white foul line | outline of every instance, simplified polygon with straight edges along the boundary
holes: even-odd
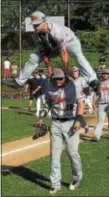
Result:
[[[50,142],[50,140],[49,140],[35,144],[30,145],[22,148],[17,149],[4,153],[1,155],[0,156],[4,157],[15,153],[17,152],[21,152],[21,151],[30,149],[41,145],[46,144]],[[89,125],[89,129],[93,129],[91,128],[94,127],[94,125],[90,126]],[[104,123],[104,125],[108,125],[108,123]],[[84,131],[82,130],[84,129],[80,130],[80,131]]]
[[[30,149],[38,146],[46,144],[50,142],[50,140],[49,140],[35,144],[30,145],[25,147],[13,150],[2,154],[2,158],[3,157],[13,154],[17,152],[21,152],[21,151]]]

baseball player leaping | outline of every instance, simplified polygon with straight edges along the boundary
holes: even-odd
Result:
[[[79,40],[71,29],[65,26],[61,26],[60,24],[51,23],[47,22],[47,20],[45,14],[39,11],[35,11],[31,16],[31,23],[33,26],[36,38],[37,44],[37,48],[36,52],[30,55],[29,59],[25,64],[21,71],[19,77],[13,82],[15,83],[8,83],[6,84],[14,88],[21,88],[30,76],[33,71],[37,68],[41,61],[43,61],[44,57],[55,57],[60,54],[66,73],[68,71],[69,55],[70,54],[75,56],[77,60],[79,68],[79,69],[84,76],[87,80],[87,81],[95,90],[99,85],[95,71],[94,71],[89,63],[84,56],[82,52],[81,45]],[[48,61],[45,60],[45,63],[48,64]]]

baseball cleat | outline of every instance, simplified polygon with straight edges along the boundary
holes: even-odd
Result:
[[[89,131],[89,127],[86,127],[85,130],[86,135]]]
[[[59,186],[55,188],[53,187],[52,186],[49,192],[51,194],[56,194],[60,189],[61,191],[61,186]]]
[[[98,142],[99,141],[97,137],[93,136],[95,137],[92,137],[91,142]]]
[[[17,89],[17,90],[22,88],[22,86],[16,82],[16,80],[11,81],[7,80],[5,80],[4,82],[3,80],[3,85],[5,85],[11,88],[16,89]]]
[[[39,138],[39,133],[37,133],[33,135],[32,139],[34,140],[38,138]]]
[[[80,183],[80,181],[76,181],[76,180],[72,182],[71,182],[69,186],[69,190],[74,190],[79,187]]]

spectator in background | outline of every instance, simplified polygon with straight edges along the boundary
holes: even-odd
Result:
[[[33,73],[33,77],[28,79],[25,86],[25,92],[26,94],[29,88],[29,104],[28,109],[31,110],[33,102],[34,97],[37,101],[37,99],[39,96],[41,92],[41,84],[38,70],[35,70]]]
[[[99,59],[99,64],[106,64],[106,59],[102,54]]]
[[[42,79],[46,79],[46,75],[44,74],[44,70],[40,69],[39,72],[39,74]]]
[[[3,77],[4,81],[5,79],[9,79],[10,75],[10,70],[11,64],[8,58],[7,57],[3,63]]]
[[[94,92],[92,88],[90,86],[89,89],[89,93],[88,93],[86,98],[85,101],[85,105],[89,106],[88,107],[88,113],[91,114],[95,114],[95,111],[93,107],[93,102]]]
[[[99,65],[99,70],[101,70],[101,71],[106,68],[106,64],[102,63]]]
[[[102,72],[106,67],[106,58],[102,55],[101,54],[99,61],[99,67],[97,71],[97,75],[99,80],[101,80],[102,76]]]
[[[101,71],[106,68],[106,58],[103,56],[101,56],[99,60],[99,70]]]
[[[52,79],[53,69],[53,67],[49,64],[47,68],[47,74],[45,79],[44,80],[42,88],[42,104],[46,103],[45,102],[45,97],[46,93],[49,89]],[[50,117],[51,117],[51,111],[50,109],[47,116]]]
[[[18,65],[14,63],[11,65],[11,73],[13,77],[16,77],[18,73]]]
[[[79,68],[75,66],[72,68],[72,74],[73,82],[76,88],[76,93],[78,96],[78,100],[80,100],[84,102],[85,104],[85,97],[86,97],[84,93],[84,88],[88,87],[87,86],[87,83],[85,79],[86,78],[83,78],[80,74]],[[85,134],[86,133],[89,131],[89,127],[86,121],[85,122],[85,118],[84,121],[83,125],[82,125],[85,130]],[[77,107],[77,103],[76,106],[74,107]]]
[[[100,85],[100,89],[98,95],[98,103],[97,118],[97,124],[95,129],[93,138],[90,140],[93,142],[98,142],[100,139],[102,132],[103,125],[106,113],[109,118],[109,68],[105,68],[102,72],[102,80],[99,82],[101,82]],[[109,133],[109,127],[108,129],[108,135]]]

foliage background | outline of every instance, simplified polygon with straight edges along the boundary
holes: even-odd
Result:
[[[68,22],[70,17],[70,28],[74,31],[81,41],[82,47],[85,52],[93,52],[105,55],[108,60],[109,42],[109,1],[107,0],[102,1],[100,0],[59,0],[61,1],[55,0],[36,0],[38,1],[30,0],[2,0],[1,5],[1,47],[2,63],[6,57],[18,64],[19,64],[19,45],[20,31],[19,27],[20,19],[20,4],[21,6],[21,22],[22,20],[21,26],[22,30],[21,34],[22,40],[22,66],[24,62],[28,57],[28,54],[33,51],[36,47],[32,35],[34,34],[25,32],[25,25],[24,23],[25,17],[30,16],[33,11],[39,10],[45,13],[49,16],[51,15],[54,16],[62,15],[65,16],[65,25],[68,26]],[[68,5],[70,9],[70,12],[68,12]]]

